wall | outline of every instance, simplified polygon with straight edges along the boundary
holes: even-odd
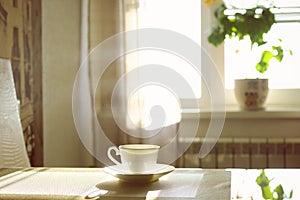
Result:
[[[81,144],[74,126],[72,111],[72,92],[74,79],[77,71],[80,65],[80,44],[81,0],[47,0],[42,2],[42,51],[43,73],[43,105],[44,111],[43,115],[44,131],[44,166],[88,166],[92,164],[92,159]]]

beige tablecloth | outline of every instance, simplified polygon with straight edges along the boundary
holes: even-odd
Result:
[[[121,182],[116,178],[104,172],[99,168],[28,168],[26,169],[0,169],[0,199],[188,199],[219,200],[230,199],[231,172],[223,170],[180,169],[177,169],[169,174],[162,177],[156,182],[144,184],[130,184]]]

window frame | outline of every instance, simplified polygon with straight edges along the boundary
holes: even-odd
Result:
[[[238,105],[234,95],[234,89],[226,89],[224,79],[225,81],[225,72],[224,47],[224,43],[216,47],[207,42],[207,38],[210,32],[211,28],[214,23],[214,16],[213,14],[215,7],[208,8],[202,5],[201,11],[202,21],[202,34],[201,38],[202,42],[202,47],[207,51],[208,55],[212,58],[215,63],[220,74],[223,80],[225,93],[226,105],[227,108],[237,107]],[[266,107],[276,107],[280,108],[287,107],[291,107],[300,108],[300,89],[270,89],[268,97],[266,103]],[[207,97],[203,96],[199,101],[200,103],[200,107],[207,108],[206,105],[208,106]],[[300,22],[300,16],[298,20],[296,17],[297,22]],[[289,19],[286,23],[291,22]]]

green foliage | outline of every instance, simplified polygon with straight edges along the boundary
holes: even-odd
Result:
[[[275,22],[275,17],[270,8],[258,7],[250,9],[245,9],[244,12],[236,12],[230,15],[225,15],[224,12],[227,9],[224,3],[215,10],[214,15],[218,22],[217,26],[213,28],[212,33],[209,35],[208,40],[210,43],[216,46],[220,45],[224,41],[227,35],[230,38],[236,37],[240,40],[244,39],[246,35],[249,36],[251,43],[251,50],[255,43],[259,46],[268,43],[264,39],[264,34],[268,33],[272,26]],[[284,55],[284,52],[281,46],[273,46],[271,50],[267,50],[263,52],[260,60],[256,66],[256,70],[261,73],[263,73],[267,70],[269,66],[269,62],[274,58],[279,62],[281,62]],[[291,50],[290,52],[291,56],[292,54]]]
[[[283,188],[281,184],[280,184],[272,191],[269,185],[270,181],[271,182],[265,174],[265,172],[266,171],[262,170],[261,174],[257,177],[256,182],[261,188],[263,198],[266,200],[278,200],[291,199],[293,195],[293,190],[290,191],[289,195],[286,195]]]
[[[209,42],[216,46],[220,44],[224,41],[226,34],[230,37],[238,37],[241,41],[246,36],[250,36],[251,43],[252,45],[256,43],[258,46],[262,45],[266,43],[263,38],[263,35],[269,31],[272,26],[275,22],[275,18],[273,13],[271,12],[269,8],[260,8],[246,9],[246,13],[236,13],[233,15],[225,15],[224,12],[227,8],[223,3],[215,12],[215,17],[218,22],[218,26],[214,28],[211,34],[208,38]],[[259,15],[258,10],[263,10]]]

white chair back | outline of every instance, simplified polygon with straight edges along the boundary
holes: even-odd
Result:
[[[30,167],[30,163],[27,155],[26,150],[21,123],[19,109],[19,101],[17,100],[13,77],[10,60],[0,58],[0,167]]]

